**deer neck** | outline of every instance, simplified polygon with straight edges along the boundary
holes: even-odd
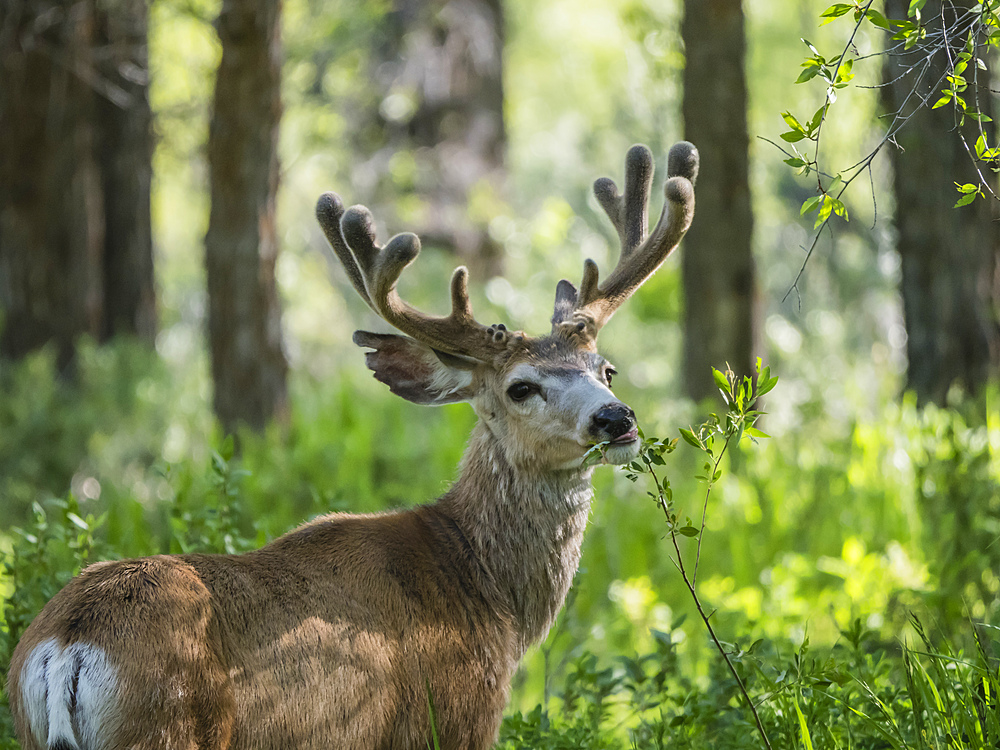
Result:
[[[493,603],[513,616],[518,631],[522,652],[531,644],[545,637],[564,601],[579,564],[582,542],[592,499],[591,469],[575,469],[543,472],[520,469],[509,461],[498,439],[481,422],[475,429],[462,461],[460,477],[438,505],[459,525],[477,556],[482,570],[484,590],[500,600]]]

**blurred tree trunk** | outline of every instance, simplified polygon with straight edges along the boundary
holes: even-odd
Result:
[[[98,72],[105,95],[97,98],[98,156],[103,183],[105,224],[104,273],[104,311],[101,338],[106,339],[121,333],[133,334],[150,343],[154,340],[157,326],[150,209],[153,140],[152,115],[148,94],[147,0],[104,0],[99,6],[97,31],[101,48]]]
[[[374,83],[378,92],[378,112],[363,148],[374,155],[367,166],[374,183],[388,177],[394,183],[384,191],[394,197],[390,202],[398,206],[400,189],[410,189],[420,202],[416,225],[405,226],[428,242],[450,248],[489,276],[500,272],[501,248],[490,238],[487,225],[504,186],[506,138],[503,114],[502,60],[504,33],[501,0],[394,0],[376,36]],[[401,217],[403,225],[414,220]]]
[[[97,336],[102,326],[102,263],[104,223],[101,181],[95,154],[95,93],[92,85],[95,10],[93,0],[54,2],[6,0],[0,24],[0,273],[0,307],[3,311],[0,356],[17,359],[53,340],[57,346],[57,365],[64,373],[73,364],[76,338],[83,333]]]
[[[0,26],[0,284],[0,307],[3,311],[0,356],[16,359],[52,341],[56,343],[58,368],[65,373],[72,365],[77,337],[84,333],[104,340],[117,333],[133,333],[152,343],[156,326],[149,202],[152,143],[146,60],[146,7],[142,0],[52,2],[44,0],[5,0]]]
[[[745,56],[744,19],[741,0],[686,0],[682,31],[686,53],[684,76],[683,118],[685,138],[696,145],[702,157],[698,179],[696,217],[685,239],[681,258],[685,301],[684,336],[684,381],[687,394],[695,401],[718,394],[710,368],[723,369],[727,362],[738,375],[752,373],[758,324],[756,277],[752,248],[753,221],[748,174],[747,90],[744,70]]]
[[[281,55],[280,32],[280,0],[224,0],[217,26],[222,45],[208,145],[211,207],[206,243],[206,257],[209,300],[209,331],[216,413],[227,432],[234,432],[239,423],[260,430],[274,417],[282,417],[287,409],[286,362],[282,347],[280,306],[274,277],[278,243],[275,221],[275,199],[278,181],[277,141],[281,113],[280,90]]]
[[[1000,354],[1000,333],[997,316],[1000,305],[997,284],[998,235],[995,200],[978,200],[966,207],[953,209],[958,196],[953,183],[977,183],[979,178],[956,129],[955,113],[950,105],[936,109],[921,108],[895,138],[900,148],[890,148],[896,208],[897,247],[902,260],[902,292],[907,339],[907,388],[915,391],[920,402],[944,403],[949,389],[955,382],[974,394],[986,382]],[[935,86],[947,68],[947,56],[941,51],[918,84],[915,71],[903,77],[905,70],[922,62],[925,53],[889,53],[883,75],[888,85],[882,89],[886,112],[897,112],[914,86],[920,97],[912,97],[904,116]],[[992,115],[989,71],[978,70],[979,107],[984,114]],[[921,12],[929,24],[928,34],[940,34],[941,0],[929,0]],[[909,0],[886,0],[887,17],[906,18]],[[972,145],[978,136],[978,125],[970,119],[962,130]],[[945,11],[950,15],[972,7],[970,0],[961,0]],[[996,190],[996,179],[988,167],[982,170]],[[991,147],[996,142],[992,131],[988,136]]]

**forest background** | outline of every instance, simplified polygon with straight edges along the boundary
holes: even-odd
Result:
[[[429,409],[404,403],[371,379],[350,336],[356,328],[384,330],[325,256],[312,208],[325,189],[373,208],[381,239],[401,230],[420,233],[426,250],[400,285],[421,308],[442,309],[446,275],[458,261],[470,265],[478,315],[535,333],[545,328],[556,281],[577,280],[585,257],[609,268],[618,244],[589,187],[598,176],[621,180],[624,153],[636,141],[652,147],[662,183],[667,147],[685,137],[703,152],[694,226],[679,251],[615,318],[601,344],[621,372],[615,392],[634,408],[646,433],[670,439],[711,411],[724,412],[710,367],[750,374],[758,356],[780,377],[760,427],[773,437],[728,453],[707,504],[697,593],[759,713],[761,735],[679,575],[660,509],[624,472],[601,469],[580,572],[557,626],[519,671],[500,741],[503,747],[747,747],[769,742],[776,747],[989,747],[1000,737],[996,626],[1000,625],[1000,237],[997,233],[989,64],[996,26],[982,25],[967,80],[953,81],[966,38],[941,19],[990,19],[995,3],[682,2],[678,0],[400,0],[393,2],[210,0],[8,0],[0,10],[0,596],[0,672],[33,613],[89,560],[166,552],[253,549],[319,512],[381,510],[430,500],[452,479],[474,417],[467,405]],[[682,442],[665,466],[679,516],[699,519],[705,494],[699,452]],[[920,40],[891,39],[884,18],[908,19]],[[0,748],[16,745],[0,692]]]

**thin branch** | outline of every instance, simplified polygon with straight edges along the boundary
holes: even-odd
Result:
[[[843,181],[840,191],[834,197],[839,200],[851,183],[870,166],[873,160],[887,143],[894,142],[895,136],[917,112],[924,108],[929,100],[943,80],[948,76],[946,72],[922,99],[920,104],[902,120],[894,120],[886,134],[877,146],[863,160],[844,171],[850,171],[857,168],[853,175]],[[812,242],[806,252],[806,256],[789,289],[781,299],[783,304],[793,290],[797,291],[798,285],[817,245],[822,232],[826,229],[833,217],[832,213],[817,228]],[[907,98],[914,93],[916,89],[912,89]]]
[[[724,647],[716,634],[710,620],[711,615],[706,613],[697,594],[694,580],[688,575],[677,537],[676,524],[672,517],[658,477],[652,463],[644,457],[643,459],[657,487],[657,502],[664,513],[670,530],[671,541],[677,556],[673,562],[681,574],[683,580],[691,595],[697,610],[716,648],[724,660],[741,693],[745,703],[753,716],[759,733],[767,749],[772,750],[770,743],[755,704]],[[706,507],[711,489],[711,484],[705,499]],[[728,445],[731,436],[726,441],[723,452]],[[700,553],[700,534],[699,536],[699,555]]]
[[[869,164],[867,171],[869,175],[872,195],[873,207],[873,222],[871,230],[874,230],[877,223],[877,205],[876,192],[871,164]]]
[[[823,109],[824,111],[817,128],[815,141],[816,145],[813,162],[818,164],[821,133],[826,119],[826,115],[832,103],[831,97],[838,74],[861,26],[867,16],[867,12],[874,3],[874,0],[869,0],[858,19],[845,47],[839,58],[830,80]]]
[[[875,195],[872,167],[873,160],[888,142],[898,146],[896,136],[918,111],[931,107],[929,102],[955,68],[949,39],[966,35],[977,37],[987,25],[986,16],[990,13],[985,6],[978,9],[957,9],[950,1],[940,12],[922,23],[925,35],[921,44],[910,50],[906,49],[907,40],[902,40],[881,52],[854,58],[859,60],[884,55],[890,57],[917,56],[920,60],[904,65],[904,70],[892,80],[869,86],[857,85],[865,89],[883,88],[894,85],[916,72],[915,80],[896,111],[882,116],[892,118],[883,137],[867,156],[842,171],[841,175],[847,175],[833,199],[839,201],[852,182],[863,172],[868,172],[874,203]],[[862,8],[851,34],[838,59],[828,86],[820,120],[813,138],[815,142],[814,157],[808,168],[817,172],[817,192],[829,197],[821,178],[832,179],[820,166],[819,158],[823,131],[832,101],[831,95],[840,70],[848,54],[854,47],[854,40],[874,1],[870,0]],[[805,250],[805,256],[798,272],[782,299],[783,304],[794,290],[798,294],[799,283],[825,229],[835,214],[831,213],[816,227],[812,241]],[[919,92],[935,58],[943,49],[948,59],[947,69],[923,95]],[[958,135],[975,169],[981,185],[995,198],[1000,199],[984,173],[964,133],[958,130]],[[978,113],[979,98],[978,70],[975,70],[973,79]],[[762,138],[790,156],[795,156],[769,139]],[[927,26],[939,21],[940,29],[927,32]],[[915,98],[919,100],[907,114],[908,107]],[[981,118],[978,132],[985,138]],[[977,41],[975,52],[984,46]],[[952,17],[950,24],[947,15],[949,9]]]
[[[706,525],[708,503],[714,483],[714,478],[731,441],[731,436],[726,439],[721,451],[712,466],[712,476],[709,481],[704,500],[700,531],[697,538],[696,558],[692,575],[692,586],[696,585],[700,562],[702,547],[702,542]]]

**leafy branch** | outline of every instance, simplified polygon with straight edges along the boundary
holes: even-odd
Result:
[[[718,637],[697,591],[697,576],[700,565],[709,499],[722,474],[721,463],[730,445],[770,437],[754,425],[763,413],[755,409],[758,400],[776,386],[778,378],[757,358],[755,378],[739,377],[727,368],[724,373],[713,368],[713,375],[728,408],[723,418],[713,413],[698,427],[679,429],[680,437],[669,440],[642,436],[642,443],[638,457],[626,467],[626,477],[636,482],[640,474],[648,474],[655,490],[647,492],[663,513],[675,555],[671,560],[680,573],[698,612],[716,648],[724,660],[740,691],[747,707],[752,714],[764,745],[770,750],[771,746],[755,705],[748,692],[725,647]],[[704,483],[705,493],[702,503],[700,523],[697,527],[689,517],[681,521],[675,508],[672,489],[665,473],[661,478],[659,467],[665,466],[664,456],[675,450],[681,439],[704,454],[705,459],[701,472],[696,478]],[[680,544],[680,537],[697,539],[695,559],[690,569],[685,561]]]
[[[955,208],[970,204],[978,197],[997,196],[987,172],[1000,172],[1000,145],[991,145],[982,124],[992,120],[980,107],[980,72],[989,70],[985,61],[990,48],[1000,49],[1000,0],[981,0],[965,10],[945,1],[939,14],[927,20],[921,15],[927,0],[910,0],[906,19],[888,18],[873,7],[875,0],[856,0],[850,3],[834,3],[820,15],[823,25],[852,14],[854,25],[846,44],[838,53],[826,58],[810,41],[802,39],[810,52],[795,83],[806,83],[819,78],[825,85],[824,103],[808,118],[799,118],[789,111],[780,113],[789,129],[779,135],[785,146],[766,139],[789,157],[783,161],[802,175],[816,175],[816,194],[802,202],[799,215],[815,214],[812,239],[799,270],[783,300],[796,289],[821,236],[834,216],[850,219],[842,196],[854,180],[867,173],[871,179],[871,164],[886,144],[894,144],[899,131],[921,110],[952,106],[955,114],[955,130],[977,171],[978,183],[955,183],[959,195]],[[879,143],[857,163],[834,174],[820,161],[822,133],[838,92],[851,84],[855,76],[855,61],[887,55],[892,57],[908,55],[916,58],[895,80],[884,82],[879,86],[891,86],[908,77],[913,82],[897,110],[884,116],[890,119]],[[882,52],[864,56],[857,54],[855,39],[865,24],[888,34],[888,44]],[[968,119],[977,122],[978,134],[972,144],[961,129]],[[946,57],[944,70],[934,81],[934,61]],[[811,141],[811,156],[795,145]]]

